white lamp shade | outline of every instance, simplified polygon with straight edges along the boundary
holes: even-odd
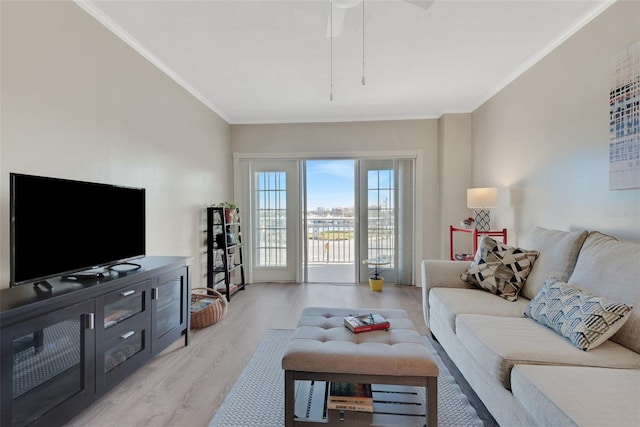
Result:
[[[467,207],[473,209],[495,208],[497,203],[497,188],[489,187],[483,188],[471,188],[467,189]]]

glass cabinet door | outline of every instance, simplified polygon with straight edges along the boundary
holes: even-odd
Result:
[[[2,345],[4,349],[11,347],[12,351],[3,351],[2,370],[2,425],[22,426],[34,424],[46,413],[49,420],[55,419],[55,411],[61,412],[74,405],[79,405],[94,394],[94,377],[88,373],[94,370],[94,332],[92,328],[94,305],[91,301],[50,313],[12,327],[3,328]]]
[[[188,312],[186,299],[188,295],[187,287],[188,285],[186,269],[180,269],[173,272],[167,273],[158,277],[158,281],[152,293],[152,329],[153,333],[152,352],[156,354],[178,338],[186,326]]]

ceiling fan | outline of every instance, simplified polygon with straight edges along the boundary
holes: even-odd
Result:
[[[361,82],[363,86],[366,84],[365,73],[365,16],[364,2],[367,0],[330,0],[330,8],[329,21],[327,27],[327,38],[331,39],[330,70],[330,89],[329,100],[333,102],[333,39],[340,35],[347,11],[362,2],[362,75]],[[410,3],[421,8],[426,9],[430,8],[435,0],[386,0],[384,1],[405,2]]]
[[[332,37],[335,38],[339,36],[341,32],[344,20],[348,10],[353,8],[364,0],[329,0],[332,5],[332,10],[328,18],[326,37],[328,38]],[[431,7],[435,0],[387,0],[389,1],[404,2],[409,3],[426,10]]]

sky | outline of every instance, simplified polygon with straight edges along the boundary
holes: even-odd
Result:
[[[354,206],[354,160],[312,160],[307,162],[307,204],[308,210],[314,210],[320,207],[328,208],[337,207],[350,207]]]

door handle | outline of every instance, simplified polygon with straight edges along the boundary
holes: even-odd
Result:
[[[95,316],[93,312],[87,314],[86,323],[86,325],[87,329],[92,330],[95,328]]]
[[[135,333],[134,331],[130,331],[119,337],[123,340],[125,340],[130,337],[134,335]]]

